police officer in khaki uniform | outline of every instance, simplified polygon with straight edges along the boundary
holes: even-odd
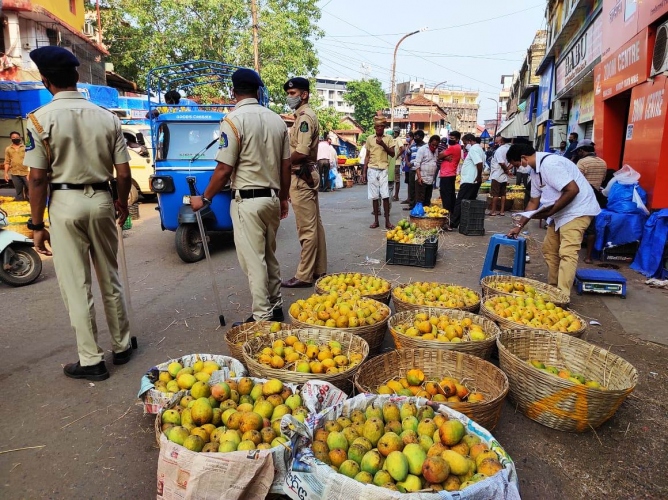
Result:
[[[281,285],[287,288],[304,288],[313,286],[313,282],[326,273],[327,261],[326,240],[319,209],[318,194],[319,176],[316,165],[319,136],[319,127],[317,117],[308,103],[310,91],[309,80],[297,76],[287,81],[283,87],[286,92],[288,105],[295,110],[295,121],[290,131],[290,142],[292,173],[290,197],[295,214],[298,236],[302,247],[300,261],[295,276]]]
[[[42,83],[53,96],[52,102],[36,110],[28,119],[25,163],[30,169],[30,201],[32,218],[27,227],[34,229],[34,243],[38,252],[51,255],[45,244],[50,241],[56,273],[64,302],[77,338],[79,361],[65,366],[63,371],[68,377],[100,381],[109,377],[101,349],[97,343],[97,331],[91,287],[91,259],[97,275],[112,343],[114,364],[124,364],[131,358],[130,330],[123,290],[119,279],[117,258],[118,238],[116,217],[121,225],[128,216],[127,201],[131,183],[130,159],[119,120],[113,113],[87,101],[77,88],[79,62],[71,52],[57,46],[48,46],[34,50],[29,54],[40,72]],[[52,238],[44,226],[43,218],[49,184],[51,193],[49,209]],[[118,200],[112,201],[109,182],[113,179],[114,167],[117,175]]]
[[[249,69],[239,69],[232,76],[233,90],[237,103],[234,110],[227,115],[220,127],[219,151],[216,157],[218,164],[203,195],[191,198],[192,210],[199,210],[208,203],[230,180],[234,198],[231,207],[235,246],[241,267],[248,277],[253,303],[253,313],[245,322],[265,320],[283,321],[280,269],[275,253],[277,232],[281,219],[287,217],[290,179],[290,151],[287,127],[279,115],[257,103],[258,91],[264,84],[257,73]]]

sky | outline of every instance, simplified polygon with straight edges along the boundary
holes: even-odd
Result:
[[[390,90],[392,59],[394,47],[404,34],[427,27],[426,31],[413,35],[402,42],[397,55],[396,82],[421,80],[430,88],[442,81],[448,81],[441,88],[453,86],[480,91],[478,123],[494,118],[496,105],[490,98],[499,99],[501,75],[518,71],[537,30],[544,29],[545,0],[439,0],[416,2],[393,0],[321,0],[318,4],[323,12],[318,24],[326,35],[315,43],[320,61],[319,76],[359,79],[368,77],[380,79],[385,90]]]

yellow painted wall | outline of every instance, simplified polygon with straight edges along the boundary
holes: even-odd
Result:
[[[70,12],[70,0],[32,0],[32,4],[39,5],[60,19],[65,23],[81,31],[84,25],[84,0],[75,0],[75,13]]]

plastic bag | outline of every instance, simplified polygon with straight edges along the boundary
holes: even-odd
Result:
[[[617,183],[625,185],[632,185],[638,183],[641,176],[639,172],[635,171],[631,166],[625,164],[622,168],[613,174],[613,178],[609,182],[603,192],[606,197],[609,197],[609,194],[613,186]]]
[[[646,193],[643,188],[636,184],[631,184],[615,183],[610,189],[608,197],[607,208],[609,211],[621,214],[626,213],[640,213],[649,214],[645,204],[647,198]]]
[[[412,210],[411,209],[410,215],[414,217],[422,217],[426,214],[425,213],[423,206],[422,202],[417,202]]]
[[[329,170],[329,180],[331,181],[335,181],[338,172],[337,169],[333,168]]]
[[[338,189],[342,189],[344,186],[343,179],[341,174],[337,172],[335,175],[335,188]]]

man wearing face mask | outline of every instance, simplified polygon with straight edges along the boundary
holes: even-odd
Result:
[[[456,195],[455,186],[457,171],[462,155],[462,149],[459,143],[461,136],[460,132],[456,131],[450,131],[447,146],[439,156],[442,161],[439,172],[440,182],[440,192],[443,208],[447,209],[451,217],[454,210]]]
[[[474,135],[469,133],[464,135],[462,139],[466,149],[467,155],[462,166],[460,184],[460,189],[456,199],[450,223],[451,228],[458,228],[461,217],[461,202],[464,200],[476,200],[482,180],[482,172],[485,159],[485,154],[480,144],[478,144]]]
[[[425,145],[424,140],[425,135],[423,130],[417,130],[414,134],[414,142],[409,146],[408,152],[410,171],[409,170],[408,194],[409,206],[404,208],[403,210],[412,210],[416,202],[417,197],[416,188],[416,178],[417,176],[416,171],[417,167],[415,161],[417,157],[417,153],[420,148]]]
[[[577,148],[578,140],[579,136],[577,132],[573,132],[569,134],[568,141],[569,142],[568,146],[562,156],[574,162],[578,160],[575,155],[575,151]]]
[[[289,107],[295,111],[295,121],[290,131],[289,137],[291,156],[292,174],[290,190],[290,197],[295,214],[298,235],[301,247],[300,261],[294,277],[282,282],[282,286],[288,288],[304,288],[313,286],[313,282],[326,273],[327,261],[326,238],[320,215],[318,195],[319,175],[316,168],[319,130],[317,117],[309,105],[310,85],[307,79],[295,76],[284,84]]]
[[[10,133],[10,139],[12,144],[5,149],[4,172],[4,177],[5,181],[9,181],[10,175],[15,189],[16,195],[14,200],[21,201],[28,199],[28,168],[23,164],[26,150],[22,142],[20,133],[15,131]]]
[[[123,289],[119,279],[117,258],[118,234],[115,223],[122,225],[128,217],[128,196],[131,184],[130,159],[118,116],[88,101],[77,89],[79,60],[70,52],[58,46],[47,46],[31,51],[30,56],[39,70],[42,82],[53,97],[52,101],[28,115],[25,164],[30,168],[31,217],[27,228],[34,230],[34,246],[39,253],[51,255],[45,244],[51,239],[43,220],[49,184],[51,192],[49,210],[52,238],[53,261],[62,296],[76,334],[79,361],[64,366],[65,375],[72,378],[100,381],[110,377],[104,361],[104,351],[98,344],[92,291],[91,260],[95,269],[104,305],[104,309],[112,341],[113,363],[117,365],[127,363],[131,358],[130,329]],[[118,200],[112,200],[109,184],[116,170]]]
[[[430,206],[433,192],[433,186],[435,177],[438,170],[437,165],[437,149],[440,142],[440,136],[434,135],[430,137],[428,144],[419,149],[415,162],[417,166],[416,173],[416,200],[426,206]]]

